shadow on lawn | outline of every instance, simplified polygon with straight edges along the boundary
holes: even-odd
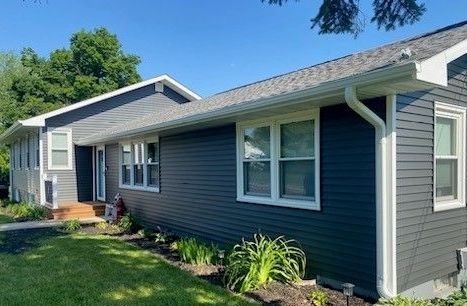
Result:
[[[6,272],[15,276],[3,281],[0,274],[0,295],[4,301],[12,304],[25,305],[32,303],[36,305],[233,305],[250,305],[241,298],[231,295],[221,288],[212,285],[172,266],[146,251],[108,236],[68,235],[49,230],[50,231],[35,231],[26,237],[24,233],[1,239],[0,252],[0,271],[6,267]],[[23,247],[17,250],[10,245],[18,244],[18,236]],[[6,256],[1,253],[17,254],[17,256]],[[28,291],[27,295],[18,294],[24,290]],[[5,244],[11,251],[5,251]]]
[[[31,249],[38,247],[41,243],[43,237],[49,238],[51,237],[65,235],[59,232],[54,229],[48,228],[43,229],[25,230],[5,231],[7,232],[0,232],[0,254],[20,254]]]

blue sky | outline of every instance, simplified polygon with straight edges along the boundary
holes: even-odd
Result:
[[[0,21],[0,50],[18,52],[24,47],[33,47],[40,55],[46,55],[54,49],[67,46],[71,34],[81,29],[91,29],[102,26],[117,34],[125,51],[141,56],[142,62],[139,67],[140,74],[146,79],[160,74],[167,73],[203,96],[345,55],[424,32],[467,19],[467,0],[426,0],[427,12],[419,23],[390,32],[377,31],[374,24],[367,24],[366,31],[356,39],[349,35],[318,35],[316,30],[310,30],[310,18],[315,15],[321,0],[302,0],[297,3],[292,0],[283,7],[270,6],[257,0],[204,0],[200,1],[180,0],[82,0],[78,1],[64,0],[42,0],[36,3],[32,0],[3,0]],[[373,0],[361,0],[364,12],[370,17],[369,5]]]

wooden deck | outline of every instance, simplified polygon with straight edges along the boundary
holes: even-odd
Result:
[[[105,203],[99,202],[69,202],[65,203],[60,203],[59,208],[55,209],[49,208],[51,212],[51,217],[55,220],[80,219],[89,218],[99,216],[103,216],[105,212]]]

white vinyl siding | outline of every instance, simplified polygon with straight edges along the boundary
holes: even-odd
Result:
[[[48,166],[49,170],[72,170],[72,134],[71,130],[67,130],[57,129],[58,130],[48,131]]]
[[[159,192],[159,146],[157,137],[151,139],[119,144],[120,146],[119,150],[120,154],[119,161],[120,159],[119,184],[120,188],[134,189],[155,192]]]
[[[440,103],[435,103],[435,160],[435,177],[434,181],[435,185],[434,191],[435,195],[435,199],[434,210],[437,211],[461,207],[465,207],[465,189],[464,185],[465,179],[465,164],[464,160],[465,156],[465,119],[466,113],[464,108]]]
[[[316,210],[320,210],[319,197],[319,110],[302,112],[253,121],[241,122],[237,123],[237,201],[247,202]]]

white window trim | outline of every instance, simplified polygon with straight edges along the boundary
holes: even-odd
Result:
[[[237,122],[237,133],[236,137],[237,155],[237,201],[242,202],[296,208],[311,210],[321,210],[320,201],[320,128],[319,109],[314,109],[310,111],[305,111],[255,120]],[[315,172],[315,200],[313,201],[280,198],[279,180],[280,131],[279,126],[284,123],[297,122],[307,120],[314,120]],[[244,195],[244,175],[243,171],[244,141],[243,132],[245,128],[256,127],[262,126],[271,126],[270,142],[271,148],[270,147],[271,191],[271,197]]]
[[[25,160],[25,166],[26,170],[29,170],[31,167],[31,160],[30,135],[28,134],[25,138]]]
[[[21,151],[23,151],[23,141],[21,138],[18,142],[19,149],[18,150],[19,154],[18,159],[19,162],[18,169],[21,170],[24,168],[23,159],[23,154],[25,154]]]
[[[436,156],[436,149],[434,146],[433,163],[433,171],[434,175],[433,180],[433,193],[434,205],[433,209],[435,212],[459,208],[466,207],[465,200],[465,190],[466,168],[465,164],[466,148],[465,140],[466,134],[466,108],[449,104],[438,102],[435,101],[435,112],[434,123],[436,126],[436,117],[440,116],[441,117],[456,119],[458,123],[458,128],[456,131],[456,142],[456,154],[458,162],[457,164],[458,168],[457,171],[458,175],[457,182],[457,191],[458,197],[454,200],[437,200],[436,195],[436,159],[443,156]]]
[[[72,134],[72,130],[70,129],[63,129],[61,128],[57,129],[47,130],[47,140],[48,170],[71,170],[73,169],[72,160],[73,151]],[[52,163],[52,134],[56,132],[59,133],[66,133],[67,135],[67,144],[68,146],[67,150],[68,166],[53,166]]]
[[[157,141],[146,141],[144,145],[145,150],[144,148],[145,155],[143,156],[144,160],[144,186],[148,186],[146,187],[151,188],[157,189],[158,193],[159,191],[159,187],[150,186],[149,185],[149,173],[148,169],[150,165],[154,166],[158,166],[159,171],[158,172],[159,177],[158,179],[159,185],[160,187],[160,151],[159,142]],[[154,161],[148,162],[148,151],[149,153],[148,147],[148,143],[157,143],[157,151],[156,153],[158,158],[157,162]]]
[[[33,137],[33,152],[34,156],[33,160],[34,166],[33,165],[34,170],[39,170],[40,168],[40,132],[38,131]],[[37,151],[39,151],[39,155],[38,157]]]
[[[120,142],[118,148],[119,154],[119,163],[118,161],[119,169],[119,188],[122,189],[135,190],[142,191],[160,193],[160,179],[159,182],[159,187],[154,187],[148,186],[147,163],[147,143],[155,142],[159,143],[159,140],[158,136],[153,136],[153,137],[131,141],[125,142]],[[133,145],[138,143],[144,143],[143,166],[143,185],[134,185],[134,149]],[[123,158],[122,147],[124,145],[130,145],[131,150],[130,167],[130,184],[123,184],[122,169],[123,164],[122,162]],[[160,162],[160,154],[159,156],[159,164]],[[159,174],[160,172],[160,166],[159,168]],[[159,155],[160,149],[158,153]]]

